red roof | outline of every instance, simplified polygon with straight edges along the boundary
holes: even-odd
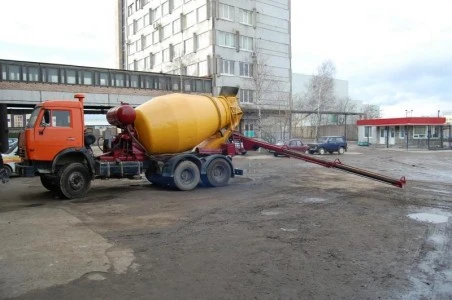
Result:
[[[421,125],[446,125],[446,117],[407,117],[405,118],[400,118],[370,119],[358,120],[357,123],[358,126],[366,125],[368,126],[372,125],[377,126],[386,126]]]

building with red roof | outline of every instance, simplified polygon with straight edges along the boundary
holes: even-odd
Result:
[[[443,148],[444,142],[449,140],[450,130],[450,125],[446,125],[446,118],[442,117],[406,117],[402,118],[392,118],[370,119],[357,120],[358,132],[358,142],[368,144],[385,145],[386,147],[427,148]]]

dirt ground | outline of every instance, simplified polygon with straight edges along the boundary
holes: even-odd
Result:
[[[244,176],[234,178],[229,186],[218,188],[199,188],[190,192],[181,192],[155,187],[143,180],[95,180],[86,198],[72,201],[58,199],[42,187],[38,178],[12,178],[9,183],[0,185],[0,298],[39,299],[452,299],[452,151],[408,151],[352,146],[345,155],[326,155],[321,158],[333,160],[339,158],[343,163],[398,178],[406,175],[407,185],[402,189],[351,174],[289,158],[273,156],[265,152],[257,152],[234,158],[235,166],[244,170]]]

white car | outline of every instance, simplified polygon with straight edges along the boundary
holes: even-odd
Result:
[[[20,163],[22,161],[20,157],[17,155],[18,147],[16,144],[15,146],[11,148],[6,152],[8,153],[4,153],[0,154],[2,155],[4,167],[7,173],[8,177],[12,175],[12,174],[16,174],[16,163]]]

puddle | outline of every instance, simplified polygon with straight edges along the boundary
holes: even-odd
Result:
[[[295,232],[299,230],[295,229],[292,229],[280,228],[280,230],[288,232]]]
[[[319,203],[324,202],[327,200],[323,198],[310,197],[312,198],[306,198],[297,202],[297,203],[301,204],[308,203]]]
[[[262,211],[261,214],[267,216],[272,216],[280,214],[280,212],[278,211]]]
[[[436,223],[434,224],[444,223],[448,222],[448,216],[438,214],[426,213],[412,213],[414,214],[409,214],[408,217],[415,220],[423,222]]]

